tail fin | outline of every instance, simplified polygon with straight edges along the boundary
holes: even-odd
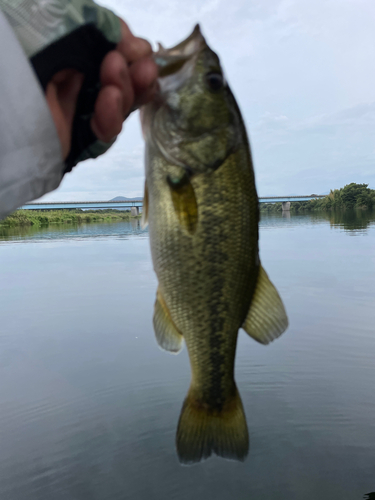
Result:
[[[249,438],[245,415],[238,391],[233,399],[219,412],[197,404],[189,391],[182,408],[178,425],[176,437],[177,452],[180,462],[184,464],[193,464],[209,457],[213,452],[217,455],[228,459],[244,461],[248,453],[249,445]]]

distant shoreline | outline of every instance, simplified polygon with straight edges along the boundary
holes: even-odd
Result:
[[[350,183],[342,188],[331,190],[329,194],[323,198],[317,199],[313,199],[306,201],[291,201],[289,211],[294,212],[306,212],[325,211],[355,209],[365,210],[375,207],[375,190],[368,188],[368,184],[364,184]],[[282,202],[278,203],[265,203],[260,204],[260,213],[275,212],[282,212]]]
[[[96,222],[112,222],[129,221],[133,219],[139,219],[142,215],[132,216],[129,211],[109,210],[86,211],[74,209],[76,210],[53,210],[49,211],[25,210],[17,210],[6,218],[0,221],[0,227],[5,228],[34,226],[38,227],[47,226],[53,224],[78,224]]]
[[[106,209],[96,210],[67,209],[63,210],[18,210],[16,211],[0,222],[0,228],[8,228],[20,226],[47,226],[51,224],[76,224],[96,222],[117,222],[140,218],[141,216],[132,216],[129,210]],[[375,190],[368,188],[368,184],[361,184],[351,183],[340,189],[331,190],[330,194],[323,198],[306,201],[292,201],[289,210],[292,212],[312,212],[323,211],[327,212],[336,210],[359,209],[372,209],[375,205]],[[282,202],[277,203],[261,203],[259,207],[260,213],[273,213],[282,211]]]

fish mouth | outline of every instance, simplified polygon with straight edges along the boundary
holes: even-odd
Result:
[[[194,28],[193,32],[184,40],[175,46],[168,49],[165,48],[159,43],[158,51],[154,53],[153,57],[158,67],[159,78],[167,77],[176,73],[202,49],[206,46],[206,42],[201,32],[199,24],[197,24]]]
[[[159,43],[158,51],[153,53],[153,58],[157,65],[158,69],[158,86],[156,94],[151,102],[141,108],[141,120],[143,135],[145,137],[151,137],[151,131],[152,125],[156,112],[161,108],[169,108],[178,102],[178,97],[176,93],[181,86],[190,78],[194,70],[196,58],[208,46],[202,34],[199,24],[197,24],[190,35],[185,40],[170,48],[165,48]]]

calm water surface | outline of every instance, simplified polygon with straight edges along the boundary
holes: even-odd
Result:
[[[217,500],[232,499],[281,500],[356,500],[373,498],[375,479],[375,215],[362,212],[331,215],[262,216],[260,242],[262,263],[284,298],[291,323],[287,332],[267,348],[240,332],[236,363],[236,377],[246,412],[251,439],[251,451],[245,464],[214,458],[193,467],[180,466],[173,445],[180,408],[189,385],[190,371],[186,349],[176,357],[157,348],[152,329],[152,315],[156,286],[149,251],[148,233],[140,229],[138,222],[57,227],[33,230],[1,230],[0,241],[0,500],[99,500],[146,499]]]

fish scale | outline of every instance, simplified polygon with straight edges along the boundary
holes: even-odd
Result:
[[[154,326],[157,342],[164,349],[177,354],[184,340],[188,351],[192,375],[190,387],[181,411],[176,438],[178,456],[182,463],[194,463],[215,453],[226,458],[244,460],[248,452],[249,442],[246,420],[234,377],[234,366],[238,332],[241,327],[258,342],[267,343],[281,334],[287,326],[286,314],[279,296],[260,264],[258,250],[259,209],[250,150],[240,111],[223,75],[217,55],[209,48],[197,26],[189,38],[172,49],[162,49],[155,55],[164,70],[159,79],[160,91],[156,99],[142,110],[142,124],[146,145],[146,174],[144,222],[148,222],[153,263],[159,283],[154,314]],[[173,68],[168,70],[168,57]]]

